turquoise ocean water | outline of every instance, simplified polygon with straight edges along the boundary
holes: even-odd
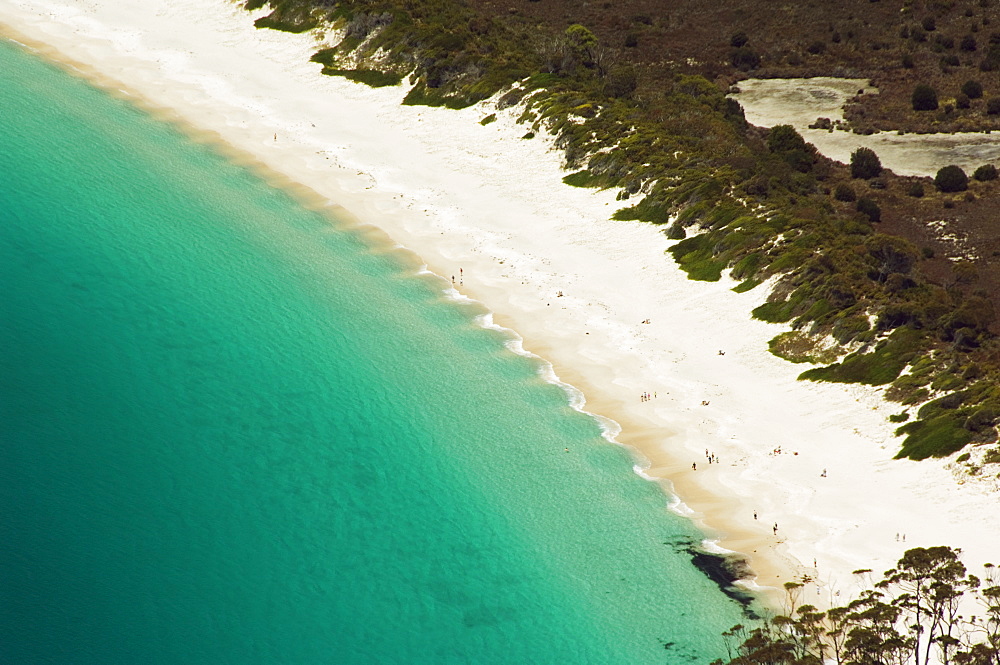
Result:
[[[0,42],[0,511],[0,664],[197,664],[706,663],[723,653],[719,633],[742,619],[741,608],[693,565],[687,548],[701,537],[689,523],[670,514],[660,489],[634,475],[628,452],[603,440],[595,420],[569,409],[565,392],[540,380],[536,363],[505,350],[503,335],[474,325],[474,309],[447,301],[433,283],[213,152],[158,121],[7,43]]]

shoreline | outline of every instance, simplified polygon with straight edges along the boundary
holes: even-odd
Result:
[[[814,571],[822,584],[808,587],[820,605],[845,603],[856,591],[850,573],[859,568],[886,569],[910,546],[954,545],[966,550],[965,563],[974,571],[1000,549],[987,518],[997,503],[982,485],[957,486],[942,461],[892,461],[897,444],[886,416],[903,408],[886,402],[870,387],[796,382],[802,368],[770,356],[766,341],[785,328],[750,320],[750,310],[766,296],[763,286],[738,296],[726,278],[716,283],[690,282],[664,251],[671,243],[653,225],[611,221],[615,193],[572,188],[561,183],[560,159],[549,138],[519,139],[526,129],[513,123],[514,109],[497,113],[498,121],[482,127],[477,120],[493,111],[487,102],[462,111],[401,105],[402,88],[373,89],[320,74],[307,55],[317,47],[310,36],[253,29],[251,14],[221,0],[206,8],[188,0],[138,10],[99,0],[80,11],[69,0],[34,2],[0,1],[0,21],[104,85],[175,125],[187,128],[312,206],[350,213],[344,223],[400,257],[441,277],[445,293],[452,273],[461,277],[457,292],[487,307],[493,323],[516,332],[524,351],[550,362],[559,381],[582,391],[585,411],[615,421],[622,429],[615,441],[631,447],[649,463],[642,471],[684,502],[679,507],[719,548],[746,554],[756,575],[757,591],[779,606],[784,582]],[[707,464],[705,448],[721,457],[722,464]],[[657,393],[656,399],[640,401],[642,392]]]

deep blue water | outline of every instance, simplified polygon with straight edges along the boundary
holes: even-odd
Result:
[[[445,300],[440,284],[423,276],[182,134],[6,42],[0,42],[0,506],[0,664],[195,664],[706,663],[722,654],[719,633],[741,620],[740,608],[693,566],[685,547],[701,538],[689,523],[669,513],[661,489],[634,475],[628,452],[603,440],[595,420],[569,409],[564,391],[540,380],[536,363],[505,350],[503,335],[474,325],[475,310]]]

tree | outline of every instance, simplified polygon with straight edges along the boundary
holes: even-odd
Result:
[[[837,665],[928,665],[933,662],[948,665],[996,665],[1000,660],[1000,581],[995,567],[987,563],[984,581],[968,573],[959,559],[960,550],[941,546],[907,550],[895,567],[886,572],[883,578],[845,607],[835,607],[824,613],[809,605],[785,607],[786,613],[765,619],[756,627],[736,626],[723,634],[729,659],[716,661],[713,665],[814,665],[833,662]],[[959,604],[971,595],[981,608],[978,619],[967,620],[958,614]],[[786,582],[786,589],[798,590],[799,584]]]
[[[876,153],[869,148],[861,147],[854,151],[851,155],[851,174],[853,178],[868,179],[878,176],[882,170],[882,165]]]
[[[938,100],[936,91],[930,85],[924,84],[918,84],[914,89],[911,98],[912,108],[917,111],[937,110],[938,106]]]
[[[939,170],[935,177],[934,182],[939,191],[946,193],[964,191],[968,189],[968,177],[964,171],[956,165],[949,165]]]
[[[891,273],[908,274],[920,255],[916,247],[907,240],[901,237],[875,233],[868,237],[865,242],[866,248],[870,257],[870,262],[874,269],[871,273],[871,278],[884,283]]]
[[[954,645],[950,639],[943,639],[951,636],[957,626],[958,603],[966,590],[978,585],[978,579],[972,576],[966,578],[966,569],[959,559],[960,550],[942,546],[927,548],[916,548],[906,551],[895,568],[886,572],[884,581],[879,584],[887,588],[892,587],[899,592],[892,602],[909,620],[905,622],[910,632],[915,665],[930,663],[931,648],[936,644],[942,652],[943,662],[947,663],[949,649]]]

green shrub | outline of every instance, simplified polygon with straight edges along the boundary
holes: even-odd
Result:
[[[849,355],[840,363],[808,370],[799,376],[799,380],[805,380],[882,385],[893,382],[904,368],[914,359],[919,348],[921,332],[906,328],[899,328],[873,351],[866,353],[857,352]]]
[[[911,97],[911,102],[913,110],[920,111],[936,110],[938,107],[938,100],[936,91],[930,85],[924,84],[919,84],[915,87]]]
[[[350,80],[364,84],[374,88],[398,85],[402,81],[403,75],[390,72],[385,72],[367,69],[340,69],[324,66],[322,73],[326,75],[337,76],[341,76]]]
[[[496,121],[497,118],[495,112],[494,114],[490,114],[486,116],[480,120],[480,124],[484,126]]]
[[[609,186],[607,178],[594,173],[591,171],[584,169],[568,175],[563,178],[563,182],[574,187],[593,187],[597,188]]]
[[[993,97],[987,100],[986,106],[986,110],[987,114],[992,115],[996,115],[1000,114],[1000,97]]]
[[[936,30],[936,20],[934,16],[926,16],[922,21],[921,26],[925,31],[930,32]]]
[[[851,155],[850,167],[852,177],[860,179],[869,179],[878,176],[882,170],[882,166],[880,160],[875,152],[869,148],[861,147],[854,151]]]
[[[725,262],[713,257],[711,246],[708,241],[708,233],[681,240],[668,249],[680,267],[687,272],[688,279],[699,281],[718,281],[721,277],[722,270],[726,267]]]
[[[972,177],[978,181],[987,181],[996,180],[1000,174],[995,166],[991,164],[986,164],[977,168]]]
[[[785,152],[805,150],[807,144],[801,135],[790,125],[777,125],[772,128],[768,134],[767,143],[769,150],[773,153],[779,154]]]
[[[264,28],[294,33],[300,33],[308,31],[316,26],[316,22],[308,14],[308,12],[299,11],[283,12],[276,10],[269,15],[261,17],[255,20],[254,25],[257,28]]]
[[[977,99],[982,97],[983,93],[983,88],[982,84],[975,80],[968,80],[961,86],[961,92],[966,95],[970,99]]]
[[[869,220],[874,223],[881,221],[881,212],[880,208],[874,200],[868,197],[861,197],[856,204],[857,211],[867,216]]]
[[[852,202],[856,200],[856,194],[853,188],[849,185],[841,183],[834,189],[834,198],[839,201],[848,202]]]
[[[910,417],[908,411],[903,411],[902,413],[890,415],[888,418],[889,422],[898,423],[906,422]]]
[[[976,40],[973,35],[970,34],[963,37],[960,43],[960,49],[967,52],[972,52],[977,50],[977,44]]]
[[[924,188],[922,182],[914,182],[909,185],[907,192],[908,195],[915,198],[920,198],[924,196]]]
[[[749,38],[745,31],[740,31],[733,34],[730,39],[730,46],[737,48],[743,47],[749,42]]]
[[[971,107],[970,97],[963,93],[959,93],[956,97],[955,106],[959,109],[967,109]]]
[[[907,53],[902,56],[901,63],[902,67],[908,69],[912,69],[915,65],[912,55]]]
[[[622,98],[627,97],[633,93],[637,86],[637,76],[634,68],[626,65],[614,65],[607,77],[605,84],[605,92],[611,97]]]
[[[760,64],[760,56],[748,47],[745,46],[734,49],[731,55],[731,61],[733,66],[743,71],[749,71],[757,68]]]
[[[898,435],[906,434],[907,436],[896,458],[907,458],[919,460],[929,457],[943,457],[962,449],[972,438],[972,433],[962,427],[961,416],[953,412],[947,412],[929,420],[919,420],[907,423],[896,430]]]
[[[964,191],[968,189],[968,178],[965,172],[961,168],[956,165],[949,165],[939,170],[936,175],[934,181],[935,185],[939,191],[946,193]]]

